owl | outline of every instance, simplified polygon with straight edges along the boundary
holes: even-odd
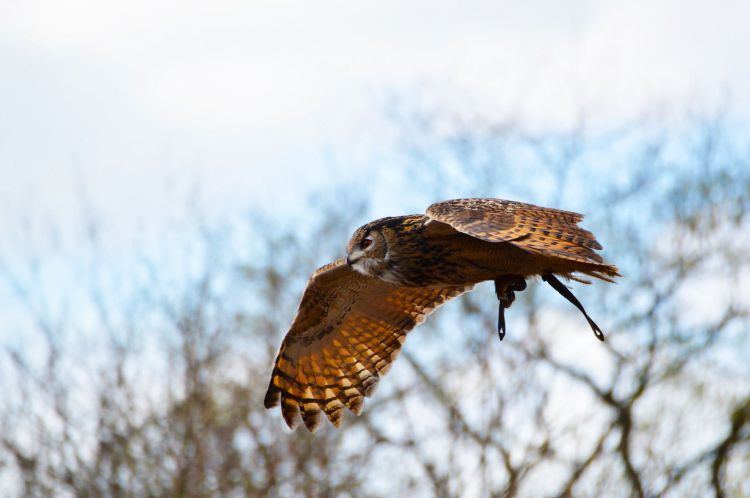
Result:
[[[576,213],[499,199],[479,198],[450,200],[430,205],[425,214],[382,218],[369,223],[356,230],[347,244],[346,256],[316,270],[308,282],[297,313],[276,357],[271,379],[264,401],[266,409],[280,404],[283,418],[292,430],[301,420],[311,432],[320,427],[322,411],[334,426],[340,427],[345,407],[357,415],[362,411],[365,397],[372,395],[380,377],[386,373],[399,353],[408,333],[436,308],[482,281],[493,281],[498,302],[498,332],[501,341],[506,333],[504,310],[512,304],[516,292],[526,289],[526,278],[538,276],[578,307],[599,339],[603,340],[603,334],[578,301],[556,276],[588,283],[580,276],[589,276],[610,282],[619,275],[616,267],[606,263],[595,251],[602,248],[591,232],[577,226],[584,216]]]

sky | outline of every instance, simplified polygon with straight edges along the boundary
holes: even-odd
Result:
[[[700,110],[728,104],[736,116],[750,121],[750,65],[745,63],[744,47],[750,46],[750,3],[739,1],[571,1],[485,2],[399,1],[359,2],[221,1],[0,1],[0,230],[16,224],[21,213],[37,212],[62,226],[79,215],[82,191],[102,216],[127,229],[137,220],[172,211],[176,199],[196,187],[210,209],[238,209],[256,201],[286,206],[336,175],[363,179],[389,144],[390,125],[383,113],[384,100],[392,94],[454,109],[494,116],[511,116],[530,128],[549,129],[570,125],[584,113],[594,126],[604,126],[667,106]]]
[[[399,168],[388,161],[394,128],[383,112],[389,95],[494,119],[512,118],[527,128],[545,130],[566,129],[585,115],[589,126],[605,128],[638,116],[666,109],[703,110],[728,106],[737,120],[750,124],[749,2],[678,0],[461,1],[411,0],[293,2],[286,0],[216,0],[210,1],[0,0],[0,234],[13,231],[32,215],[62,229],[80,222],[82,203],[91,205],[121,239],[129,239],[143,222],[159,226],[178,214],[195,189],[205,210],[225,213],[264,203],[274,209],[291,210],[315,188],[340,178],[367,181],[373,168]],[[57,259],[46,266],[61,271],[59,291],[82,273],[66,267],[70,262]],[[27,248],[1,236],[0,257]],[[579,337],[596,347],[586,329]],[[403,212],[396,207],[382,216]]]

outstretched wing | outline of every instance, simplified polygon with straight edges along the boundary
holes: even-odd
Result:
[[[385,374],[399,353],[408,332],[424,320],[429,313],[448,300],[468,290],[471,286],[423,287],[403,287],[357,273],[341,259],[316,270],[305,289],[298,312],[276,358],[272,376],[264,402],[267,409],[281,403],[282,416],[291,429],[298,425],[300,412],[307,428],[313,432],[320,424],[320,412],[323,411],[335,426],[340,427],[344,405],[358,415],[363,407],[363,396],[371,395],[381,375]]]
[[[458,231],[489,242],[508,242],[531,253],[557,257],[573,261],[597,265],[602,263],[602,258],[594,251],[602,248],[591,232],[576,226],[583,218],[582,214],[511,201],[487,198],[459,199],[436,203],[428,208],[426,214],[432,219],[449,225]],[[609,267],[616,275],[616,268],[602,264],[602,271],[610,275]]]

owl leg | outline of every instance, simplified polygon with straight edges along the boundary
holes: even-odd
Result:
[[[494,280],[496,295],[499,301],[497,329],[500,341],[504,339],[507,330],[505,320],[504,309],[511,306],[515,299],[515,291],[523,291],[526,287],[526,283],[524,278],[519,276],[505,276]]]
[[[556,276],[549,272],[548,274],[542,275],[542,279],[546,282],[570,302],[580,310],[588,322],[598,340],[604,341],[604,337],[603,333],[596,323],[589,316],[580,302],[572,293]]]

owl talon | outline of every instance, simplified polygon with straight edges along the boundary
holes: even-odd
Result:
[[[522,277],[518,277],[513,283],[511,287],[512,290],[517,291],[522,291],[526,289],[527,285],[526,281]]]
[[[505,294],[500,300],[500,301],[505,308],[510,308],[511,306],[515,300],[515,293],[513,290],[507,289]]]
[[[523,291],[526,287],[526,281],[521,277],[508,276],[510,277],[499,278],[494,281],[496,294],[499,304],[497,330],[501,342],[504,338],[507,330],[505,321],[504,310],[512,305],[515,299],[515,291]]]

